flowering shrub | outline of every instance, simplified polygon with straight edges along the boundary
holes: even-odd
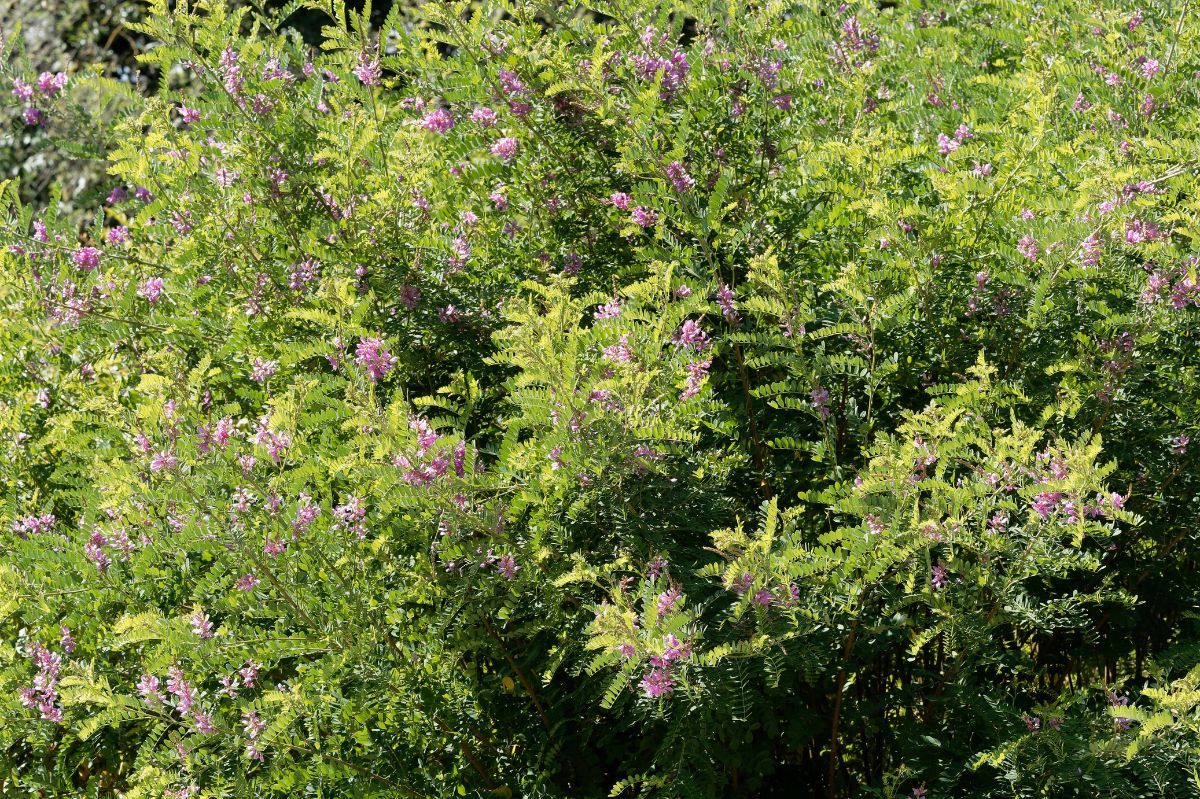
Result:
[[[135,96],[94,75],[31,76],[14,57],[2,72],[12,125],[43,124],[91,101],[119,111],[96,137],[114,184],[90,226],[76,230],[56,209],[24,207],[6,183],[0,318],[0,495],[4,556],[0,563],[0,793],[54,795],[690,796],[962,796],[1194,796],[1200,744],[1194,518],[1199,484],[1190,440],[1198,420],[1195,153],[1200,62],[1189,9],[1065,3],[821,5],[483,2],[394,10],[379,27],[335,1],[301,4],[328,19],[318,51],[289,29],[289,13],[157,1],[139,32],[159,43],[142,57],[164,77],[157,95]]]

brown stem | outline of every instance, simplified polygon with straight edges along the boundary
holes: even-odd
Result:
[[[765,500],[770,500],[773,494],[769,481],[766,475],[764,461],[764,449],[759,437],[754,406],[747,372],[740,344],[735,344],[733,348],[738,367],[741,386],[746,407],[750,433],[753,446],[753,452],[755,467],[759,475],[760,483]]]
[[[856,618],[850,629],[844,648],[842,658],[842,665],[838,671],[831,726],[830,750],[827,766],[827,799],[837,799],[837,784],[838,772],[841,762],[839,747],[839,734],[840,720],[847,666],[852,651],[855,644],[859,622]]]
[[[507,662],[517,676],[524,690],[531,700],[544,728],[549,736],[551,730],[550,723],[534,686],[517,664],[505,646],[502,640],[486,616],[480,616],[488,633],[497,643]]]

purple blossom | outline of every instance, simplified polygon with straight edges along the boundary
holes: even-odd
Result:
[[[653,226],[657,223],[658,217],[657,213],[653,210],[644,206],[636,206],[631,213],[631,221],[636,224],[644,228],[648,228]]]
[[[1041,492],[1036,496],[1032,506],[1042,520],[1047,519],[1054,512],[1064,495],[1060,492]]]
[[[243,685],[247,688],[253,688],[258,678],[261,666],[251,659],[245,661],[245,666],[239,670],[239,676]]]
[[[667,669],[655,668],[644,676],[639,685],[647,697],[658,698],[665,696],[673,692],[676,686],[673,677]]]
[[[605,359],[616,362],[629,362],[633,360],[634,356],[633,350],[629,344],[629,334],[623,334],[617,343],[604,348],[603,353]]]
[[[355,361],[358,366],[366,370],[372,382],[376,383],[383,379],[396,366],[398,359],[389,353],[381,338],[365,338],[359,342],[356,351]]]
[[[1122,732],[1128,730],[1132,725],[1132,719],[1124,716],[1114,715],[1114,726],[1117,731]],[[1116,708],[1127,707],[1129,703],[1128,697],[1119,696],[1112,692],[1109,692],[1108,698],[1111,707]]]
[[[374,86],[379,84],[382,70],[378,56],[370,52],[364,50],[359,56],[357,63],[353,70],[353,74],[366,86]]]
[[[1019,240],[1017,246],[1018,252],[1024,257],[1031,262],[1035,262],[1038,257],[1040,249],[1038,242],[1033,237],[1026,235]]]
[[[710,340],[705,332],[695,320],[689,319],[685,321],[672,337],[672,341],[676,347],[691,347],[697,351],[701,351],[709,346]]]
[[[656,604],[656,614],[660,618],[667,613],[674,610],[679,602],[682,596],[680,588],[676,585],[671,585],[668,590],[659,594]]]
[[[668,102],[673,99],[686,80],[691,67],[683,51],[675,50],[668,58],[655,55],[635,54],[630,57],[636,77],[645,82],[654,81],[661,73],[660,84],[660,98]]]
[[[509,580],[514,579],[520,568],[516,563],[512,554],[506,554],[499,557],[496,562],[496,566],[499,573]]]
[[[29,655],[38,670],[31,687],[20,688],[21,701],[24,706],[38,711],[40,719],[60,724],[63,720],[62,708],[58,705],[57,685],[60,673],[61,657],[40,644],[34,644]]]
[[[483,127],[494,127],[497,123],[497,115],[491,108],[484,107],[474,109],[471,115],[471,120],[475,123]]]
[[[13,83],[12,94],[18,98],[23,103],[28,103],[33,99],[34,91],[30,85],[20,78],[14,78]]]
[[[164,284],[162,278],[154,277],[141,282],[138,287],[137,294],[151,304],[156,304],[162,296]]]
[[[819,385],[810,392],[813,404],[817,411],[823,421],[830,418],[831,412],[828,406],[828,402],[829,394],[828,390]]]
[[[96,269],[99,265],[101,251],[94,247],[86,246],[75,250],[72,255],[72,259],[76,267],[81,271],[90,271]]]
[[[735,296],[733,291],[728,284],[723,283],[718,289],[716,296],[719,306],[726,320],[735,325],[739,320],[739,316],[734,306],[734,300]]]
[[[421,123],[421,127],[429,131],[441,134],[444,134],[453,128],[455,124],[454,120],[450,113],[444,109],[439,108],[425,116]]]
[[[613,192],[605,202],[621,210],[627,210],[631,199],[629,195],[623,192]]]
[[[620,315],[622,306],[619,299],[615,298],[609,302],[602,305],[595,311],[593,315],[595,319],[609,319],[616,318]]]
[[[519,144],[517,139],[512,137],[503,137],[495,142],[491,149],[492,154],[500,158],[506,163],[510,162],[516,155],[518,150]]]
[[[352,494],[343,504],[333,508],[334,521],[333,529],[344,529],[355,534],[360,540],[366,537],[367,531],[365,524],[366,510],[362,500]]]
[[[182,714],[186,714],[194,704],[196,696],[194,687],[186,680],[182,671],[178,666],[172,666],[168,671],[167,692],[176,698],[176,708]]]
[[[675,190],[680,193],[686,192],[695,185],[695,179],[690,176],[682,164],[678,161],[672,161],[666,168],[666,175],[671,182]]]
[[[300,292],[305,290],[318,279],[320,268],[316,260],[312,258],[307,258],[289,267],[289,288],[295,291]]]
[[[177,459],[171,452],[163,450],[155,454],[150,463],[150,469],[155,472],[173,469],[177,464]]]
[[[161,703],[165,700],[160,688],[160,682],[158,678],[149,674],[142,674],[136,686],[137,690],[147,704],[152,705]]]
[[[509,97],[522,96],[527,92],[527,88],[515,73],[506,69],[501,69],[498,73],[498,78],[503,92]]]
[[[307,495],[303,493],[299,495],[299,504],[295,518],[293,521],[293,539],[305,533],[312,524],[321,514],[321,507],[311,502],[311,498]]]
[[[680,395],[680,401],[686,401],[697,395],[704,380],[707,376],[711,365],[711,359],[706,361],[687,364],[685,368],[688,374],[686,386],[684,390]]]
[[[213,637],[213,626],[208,616],[203,610],[198,608],[191,617],[191,625],[193,633],[202,639],[209,639]]]

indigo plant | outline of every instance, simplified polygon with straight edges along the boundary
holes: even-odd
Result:
[[[10,796],[991,797],[1193,797],[1200,791],[1200,665],[1196,450],[1200,412],[1197,170],[1200,28],[1188,3],[709,2],[487,0],[398,6],[385,15],[325,0],[269,8],[211,0],[153,1],[136,27],[158,85],[139,91],[90,71],[39,74],[10,46],[0,70],[8,126],[43,126],[62,150],[102,165],[111,181],[82,227],[57,199],[35,208],[4,182],[0,262],[0,796]],[[294,24],[322,20],[317,44]]]

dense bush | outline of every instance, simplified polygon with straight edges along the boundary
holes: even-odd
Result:
[[[146,95],[95,75],[39,76],[9,52],[3,101],[34,124],[61,126],[105,162],[114,182],[102,211],[81,231],[49,208],[25,207],[7,183],[0,288],[0,519],[0,796],[824,796],[829,797],[1194,796],[1200,788],[1196,423],[1200,418],[1197,158],[1200,51],[1189,5],[904,2],[875,5],[763,2],[430,3],[381,22],[327,0],[272,11],[157,0],[140,29],[160,86]],[[328,15],[316,49],[288,23],[297,12]],[[87,126],[89,108],[114,120]]]

